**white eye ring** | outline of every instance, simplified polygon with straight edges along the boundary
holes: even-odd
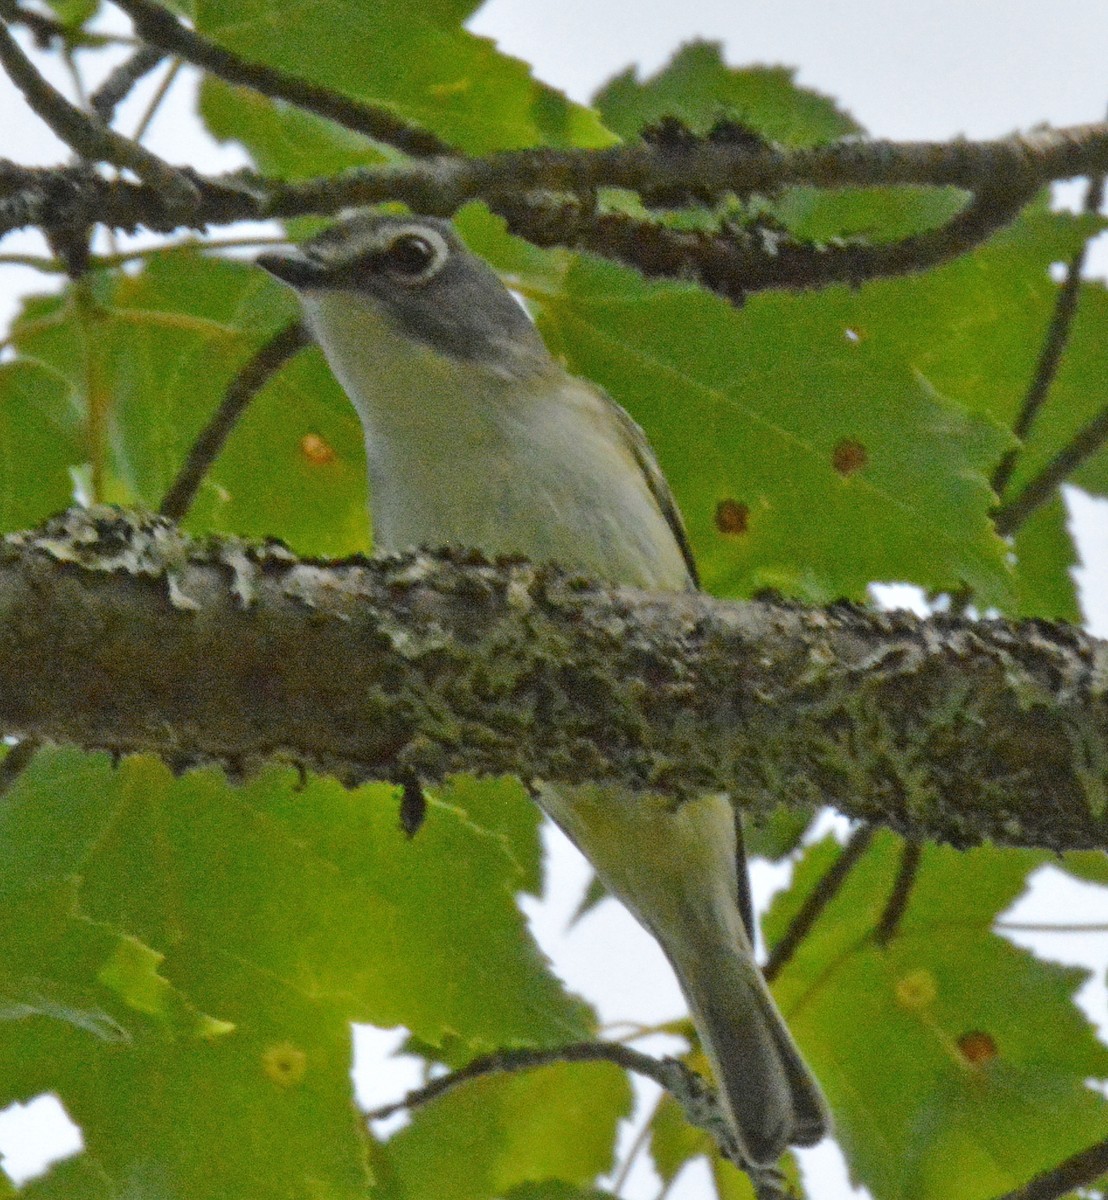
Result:
[[[436,274],[444,264],[448,255],[448,247],[444,239],[436,231],[420,226],[412,226],[393,231],[389,239],[375,255],[379,268],[396,282],[408,285],[416,285],[426,282]]]

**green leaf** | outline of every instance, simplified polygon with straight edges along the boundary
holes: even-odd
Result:
[[[409,0],[383,5],[367,0],[319,0],[311,5],[291,6],[272,0],[197,0],[194,7],[197,30],[250,60],[278,67],[356,98],[382,106],[446,139],[458,148],[473,153],[541,145],[601,146],[614,140],[592,111],[569,102],[562,94],[533,80],[525,63],[500,53],[492,42],[461,29],[458,22],[470,6],[449,0]]]
[[[558,1180],[550,1180],[539,1183],[525,1183],[512,1188],[504,1193],[505,1200],[617,1200],[613,1193],[585,1187],[580,1187]]]
[[[65,406],[68,437],[83,437],[89,411],[96,402],[106,407],[108,435],[106,470],[109,498],[155,509],[178,472],[197,435],[218,408],[232,379],[258,348],[297,312],[293,297],[258,269],[178,249],[153,257],[138,274],[98,277],[95,309],[65,297],[31,302],[13,328],[13,342],[25,359],[37,361],[70,386]],[[296,355],[254,398],[204,482],[189,518],[190,527],[259,537],[278,535],[300,553],[339,557],[365,548],[368,540],[362,434],[356,415],[316,350]]]
[[[811,810],[782,805],[759,820],[745,820],[744,837],[745,846],[748,857],[762,857],[774,862],[780,861],[795,850],[811,824],[814,814]]]
[[[379,1150],[380,1200],[480,1200],[503,1195],[517,1185],[555,1179],[581,1187],[612,1167],[617,1126],[631,1111],[631,1090],[625,1074],[611,1063],[560,1064],[527,1072],[483,1077],[455,1089],[413,1114],[412,1122]]]
[[[695,40],[679,49],[662,71],[640,82],[632,68],[610,81],[594,98],[594,104],[608,127],[627,140],[636,137],[642,129],[668,117],[678,118],[694,132],[705,135],[720,118],[738,121],[759,133],[765,139],[792,147],[810,146],[862,132],[861,127],[829,97],[797,85],[793,68],[761,66],[734,68],[724,64],[721,43]]]
[[[991,529],[988,474],[1009,438],[991,422],[968,415],[936,391],[894,339],[856,337],[876,299],[841,287],[806,296],[758,295],[739,312],[718,298],[684,285],[647,283],[627,270],[581,258],[567,272],[563,290],[542,295],[539,324],[550,345],[574,371],[600,383],[644,425],[683,510],[706,587],[730,596],[771,586],[818,602],[862,593],[871,581],[904,580],[939,589],[964,580],[992,603],[1006,602],[1010,590],[1004,545]],[[911,300],[906,295],[897,302],[905,320]]]
[[[73,495],[72,469],[84,460],[85,453],[63,414],[70,395],[64,380],[40,365],[27,362],[0,363],[0,533],[31,527],[70,503]]]
[[[353,167],[379,164],[385,159],[379,148],[367,138],[308,112],[265,97],[249,89],[234,86],[207,75],[202,81],[199,98],[200,114],[209,131],[220,142],[236,141],[248,151],[259,170],[270,176],[295,181],[338,173]]]
[[[462,811],[480,828],[501,837],[505,847],[519,873],[519,887],[537,896],[541,894],[543,869],[541,836],[542,814],[517,777],[483,778],[462,775],[453,777],[444,787],[429,791],[441,804],[454,807]]]
[[[883,1200],[980,1200],[1001,1194],[1102,1136],[1108,1105],[1085,1081],[1108,1074],[1108,1052],[1072,999],[1088,974],[1037,960],[992,932],[993,921],[1023,890],[1028,873],[1047,860],[1044,854],[984,848],[962,853],[943,847],[927,847],[898,935],[883,949],[870,938],[895,877],[899,860],[898,838],[882,833],[774,984],[777,999],[829,1098],[840,1140],[855,1176]],[[768,940],[779,938],[791,913],[837,851],[825,843],[812,849],[798,867],[796,884],[767,916]]]
[[[956,188],[893,187],[845,189],[824,189],[798,187],[787,189],[769,205],[769,210],[799,239],[816,243],[825,243],[837,238],[861,238],[875,243],[896,241],[942,225],[956,215],[965,205],[967,194]]]
[[[114,1189],[110,1179],[86,1154],[66,1160],[51,1167],[47,1174],[26,1184],[15,1194],[22,1200],[116,1200],[118,1194]]]
[[[41,750],[0,806],[0,869],[5,898],[0,933],[0,1075],[3,1103],[53,1091],[82,1129],[88,1160],[119,1194],[151,1188],[182,1200],[315,1200],[319,1196],[364,1200],[369,1181],[366,1137],[352,1105],[350,1021],[406,1025],[427,1041],[468,1042],[469,1055],[501,1045],[559,1043],[591,1035],[594,1021],[581,1003],[563,994],[526,930],[514,893],[536,876],[535,824],[524,815],[519,791],[500,781],[484,797],[471,779],[431,799],[424,827],[410,841],[398,827],[396,789],[378,786],[352,790],[276,767],[239,789],[211,771],[175,779],[158,763],[134,758],[115,771],[104,758]]]
[[[1073,570],[1077,563],[1077,551],[1068,528],[1065,504],[1059,495],[1036,511],[1020,528],[1014,538],[1016,601],[1011,615],[1069,621],[1080,625],[1082,617]]]
[[[48,0],[49,5],[61,23],[71,29],[86,25],[99,10],[99,0]]]

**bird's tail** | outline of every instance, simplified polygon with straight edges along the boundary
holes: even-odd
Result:
[[[793,1040],[754,960],[743,901],[746,877],[733,809],[725,797],[708,795],[676,805],[663,797],[585,785],[571,788],[543,785],[538,792],[541,804],[591,860],[601,879],[655,936],[675,970],[718,1083],[724,1105],[746,1163],[755,1168],[773,1165],[787,1145],[814,1145],[826,1132],[830,1123],[822,1094]]]
[[[787,1145],[812,1145],[828,1132],[828,1115],[822,1093],[793,1040],[754,961],[744,947],[714,939],[703,929],[678,948],[667,938],[660,938],[678,977],[704,1049],[712,1065],[722,1102],[733,1126],[743,1158],[751,1167],[767,1167],[776,1162]],[[691,941],[696,943],[695,954],[684,953]]]

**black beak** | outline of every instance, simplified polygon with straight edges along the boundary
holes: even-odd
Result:
[[[259,255],[255,260],[258,265],[283,282],[296,289],[319,288],[327,285],[327,273],[325,268],[293,250],[288,253],[267,253]]]

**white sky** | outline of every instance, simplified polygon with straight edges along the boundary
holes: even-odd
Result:
[[[1070,124],[1099,120],[1108,106],[1108,7],[1103,0],[708,0],[639,0],[490,0],[470,24],[475,31],[498,38],[506,50],[532,62],[540,76],[583,101],[604,79],[634,62],[652,73],[682,40],[700,36],[723,40],[731,63],[782,63],[798,67],[800,82],[833,94],[876,136],[906,138],[991,137],[1040,123]],[[657,947],[616,905],[608,902],[566,935],[566,925],[588,877],[585,866],[557,833],[551,833],[555,878],[547,902],[530,906],[534,929],[570,986],[594,1000],[606,1020],[651,1023],[681,1012],[680,996]],[[1108,637],[1108,505],[1074,494],[1069,498],[1084,561],[1080,574],[1095,631]],[[153,127],[150,146],[174,161],[189,161],[207,170],[229,169],[242,161],[233,151],[215,151],[197,132],[184,94],[164,108]],[[1055,871],[1018,907],[1020,920],[1108,921],[1106,893],[1061,879]],[[0,1115],[0,1150],[14,1175],[33,1171],[47,1144],[58,1153],[66,1144],[47,1107]],[[5,117],[3,154],[28,163],[57,162],[61,148],[0,79],[0,111]],[[813,1200],[841,1200],[851,1194],[838,1151],[828,1146],[801,1155]],[[1054,957],[1096,968],[1101,979],[1108,956],[1104,936],[1038,936],[1030,945]],[[393,1075],[357,1073],[358,1090],[368,1104],[390,1099],[416,1080],[402,1064]],[[28,270],[0,269],[0,319],[5,318],[19,289],[43,288],[43,278]],[[705,1174],[694,1166],[669,1193],[670,1200],[700,1200],[710,1195]],[[656,1196],[659,1186],[644,1161],[632,1174],[622,1193],[634,1199]],[[786,870],[763,867],[755,873],[755,892],[763,901],[788,878]],[[398,1040],[397,1035],[366,1031],[358,1043],[364,1062]],[[1104,988],[1096,982],[1081,999],[1103,1028],[1108,1012]],[[125,110],[129,130],[154,83],[150,80]],[[7,238],[3,251],[39,248],[33,236]]]

